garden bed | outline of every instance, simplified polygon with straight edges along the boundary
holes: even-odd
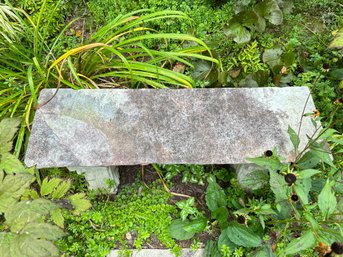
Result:
[[[182,248],[205,248],[205,257],[255,256],[262,257],[284,256],[319,257],[343,254],[343,182],[342,178],[343,156],[343,99],[343,6],[340,0],[258,0],[236,1],[189,0],[163,1],[149,0],[105,1],[95,0],[52,1],[0,0],[0,256],[18,257],[75,256],[107,256],[111,249],[120,249],[128,256],[131,248],[168,249],[177,256]],[[83,176],[62,168],[37,169],[23,164],[35,112],[45,104],[38,105],[38,96],[42,88],[92,89],[97,88],[173,88],[266,87],[309,87],[317,109],[303,115],[317,125],[317,135],[312,136],[304,150],[300,149],[299,134],[296,128],[286,130],[294,147],[295,162],[284,164],[284,156],[280,156],[276,148],[250,159],[255,168],[247,172],[247,179],[239,179],[231,165],[153,165],[120,167],[121,181],[117,195],[109,193],[114,181],[108,181],[108,187],[97,191],[89,190]]]

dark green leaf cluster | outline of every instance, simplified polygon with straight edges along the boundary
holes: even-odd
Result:
[[[182,164],[180,165],[161,165],[160,168],[162,172],[164,179],[168,180],[169,181],[174,177],[179,174],[182,174],[182,182],[185,183],[196,183],[200,185],[204,185],[204,180],[206,180],[207,175],[206,171],[205,166],[201,165],[191,165]]]

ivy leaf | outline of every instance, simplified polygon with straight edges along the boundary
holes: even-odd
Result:
[[[287,246],[285,250],[285,255],[292,255],[292,256],[299,252],[307,249],[314,246],[316,241],[316,240],[312,232],[311,231],[307,231],[299,238],[293,239]]]
[[[9,153],[3,153],[1,159],[0,166],[0,170],[4,170],[7,173],[16,173],[27,172],[25,167],[23,165],[18,159],[18,158],[13,155]]]
[[[167,229],[170,236],[178,240],[187,240],[193,237],[195,233],[193,232],[187,232],[185,229],[186,226],[189,225],[189,221],[187,220],[183,221],[180,219],[176,219],[175,221],[174,219],[168,228],[169,229]]]
[[[10,152],[12,149],[12,141],[15,134],[21,121],[19,120],[21,119],[13,118],[7,118],[0,121],[0,153],[1,155],[5,153]]]
[[[261,245],[263,240],[250,229],[242,225],[237,224],[233,223],[233,224],[229,226],[226,230],[227,235],[229,238],[234,244],[239,245],[245,247],[257,247]]]
[[[337,199],[336,199],[334,191],[333,191],[329,180],[327,180],[321,192],[318,196],[318,205],[324,217],[324,219],[326,219],[335,211],[337,204]]]
[[[290,138],[295,150],[295,153],[299,152],[298,151],[298,149],[300,142],[299,136],[297,134],[289,125],[288,128],[288,133],[290,137]]]
[[[92,206],[89,200],[87,199],[83,199],[87,196],[83,193],[79,193],[69,196],[70,203],[74,206],[73,214],[78,215],[81,214],[79,213],[88,209]]]
[[[330,43],[329,48],[334,49],[332,48],[339,49],[343,48],[343,28],[339,30],[336,34],[334,40]]]

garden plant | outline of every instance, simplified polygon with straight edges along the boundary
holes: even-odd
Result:
[[[120,249],[123,256],[130,256],[131,249],[154,248],[166,248],[179,257],[182,248],[203,249],[205,257],[255,256],[259,257],[288,256],[310,257],[343,256],[343,3],[339,0],[172,0],[70,0],[38,0],[0,0],[0,256],[107,256],[112,249]],[[41,107],[38,103],[38,95],[43,88],[97,89],[102,88],[197,88],[220,87],[292,87],[307,86],[310,90],[317,109],[300,117],[299,122],[309,118],[316,129],[304,149],[300,148],[299,129],[290,127],[287,131],[296,156],[294,162],[286,164],[275,148],[247,160],[257,167],[243,178],[239,178],[231,165],[200,165],[194,164],[137,166],[132,179],[120,187],[116,195],[110,194],[111,181],[108,181],[109,190],[88,190],[83,176],[61,169],[38,169],[22,164],[30,135],[34,112]]]

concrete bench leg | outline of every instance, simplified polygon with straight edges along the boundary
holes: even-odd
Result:
[[[112,193],[116,193],[119,185],[119,174],[118,167],[116,166],[110,166],[108,167],[69,167],[67,168],[71,171],[75,171],[79,174],[84,174],[86,180],[88,184],[88,188],[91,189],[107,189],[108,185],[106,184],[106,180],[109,179],[113,181],[114,187],[110,188]]]

